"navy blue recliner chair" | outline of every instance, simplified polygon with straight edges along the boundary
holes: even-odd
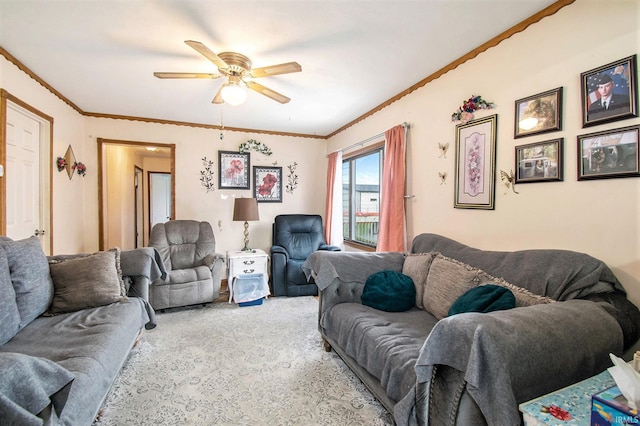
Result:
[[[302,265],[309,255],[318,250],[341,251],[338,247],[326,244],[321,215],[288,214],[276,216],[273,225],[272,246],[270,250],[271,262],[271,279],[273,296],[305,296],[318,294],[318,289],[312,278],[309,283],[302,269]]]

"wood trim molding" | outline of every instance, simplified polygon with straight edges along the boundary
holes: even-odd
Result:
[[[200,123],[178,121],[140,117],[98,113],[90,112],[82,112],[82,115],[89,117],[114,119],[146,122],[150,123],[163,124],[209,129],[253,133],[306,138],[321,139],[327,139],[326,136],[313,135],[297,133],[252,129],[216,125]]]
[[[549,6],[486,42],[449,64],[369,111],[325,136],[264,130],[228,127],[224,127],[224,130],[251,133],[267,134],[279,136],[286,136],[319,139],[328,139],[338,134],[416,90],[470,60],[514,35],[523,31],[531,25],[538,22],[544,18],[553,15],[563,8],[575,2],[575,0],[559,0]],[[85,112],[33,72],[7,51],[0,46],[0,54],[48,90],[82,115],[90,117],[116,119],[175,125],[211,129],[223,130],[222,126],[206,124],[175,121],[149,118],[89,112]]]
[[[5,173],[0,178],[0,235],[6,235],[7,232],[6,227],[6,154],[6,126],[7,100],[8,92],[0,88],[0,117],[2,117],[0,120],[0,164],[4,169]]]

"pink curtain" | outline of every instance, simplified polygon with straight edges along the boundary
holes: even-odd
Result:
[[[332,244],[333,210],[334,190],[338,164],[337,165],[340,152],[334,152],[329,155],[328,160],[327,183],[325,215],[325,239],[328,244]]]
[[[404,197],[405,193],[405,130],[402,125],[398,125],[385,132],[385,146],[380,214],[379,232],[376,252],[389,251],[404,252],[406,244],[405,215]]]

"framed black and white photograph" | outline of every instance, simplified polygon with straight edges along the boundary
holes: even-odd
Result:
[[[218,151],[219,167],[218,175],[219,177],[219,189],[250,189],[250,154],[248,153],[233,152],[229,151]]]
[[[578,136],[578,180],[613,178],[640,177],[638,166],[640,159],[638,154],[639,126],[637,125]]]
[[[253,166],[254,182],[254,187],[255,197],[258,202],[282,202],[282,167]]]
[[[549,181],[563,181],[563,152],[564,138],[557,139],[523,145],[515,147],[516,171],[516,183],[544,182]]]
[[[493,210],[495,206],[495,171],[497,114],[470,121],[456,126],[456,159],[455,182],[455,194],[454,207],[464,209],[488,209]]]
[[[514,137],[518,138],[555,131],[562,130],[562,113],[563,91],[562,86],[551,90],[521,99],[515,101],[515,114]]]
[[[636,55],[628,57],[588,71],[581,73],[581,85],[583,128],[603,123],[637,117],[637,101],[636,64]]]

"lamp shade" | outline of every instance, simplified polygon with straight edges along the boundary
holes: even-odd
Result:
[[[233,221],[255,221],[259,220],[258,204],[256,198],[236,198],[234,204]]]
[[[238,83],[230,81],[229,83],[224,84],[221,90],[221,96],[223,100],[233,106],[238,106],[245,102],[247,98],[247,92],[245,88],[241,87]]]

